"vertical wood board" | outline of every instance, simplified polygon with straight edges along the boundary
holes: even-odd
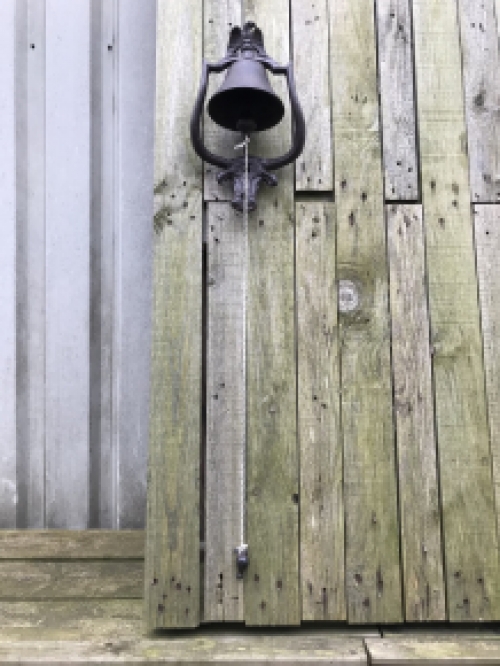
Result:
[[[383,158],[385,177],[385,200],[390,201],[416,200],[420,199],[418,172],[418,157],[416,147],[416,127],[414,89],[413,37],[409,0],[376,0],[376,12],[378,39],[378,62],[379,68],[383,147]]]
[[[242,500],[243,466],[242,456],[246,443],[246,385],[245,330],[247,242],[242,218],[227,203],[209,203],[207,212],[208,260],[207,378],[206,393],[207,427],[205,527],[204,596],[204,621],[243,621],[244,582],[236,578],[236,572],[234,548],[243,543],[242,523],[245,519],[245,504]]]
[[[400,524],[405,610],[405,620],[409,622],[446,620],[441,525],[441,511],[439,493],[429,330],[429,318],[426,287],[422,209],[420,205],[387,205],[389,263],[390,267],[390,293],[394,387],[394,400],[399,476]]]
[[[46,520],[49,527],[85,528],[88,524],[89,392],[89,274],[90,178],[89,169],[90,147],[90,8],[87,0],[77,0],[69,4],[62,0],[47,0],[46,28],[47,32],[46,55],[46,230],[46,441],[50,443],[46,450]]]
[[[498,586],[499,582],[496,523],[485,393],[485,388],[469,190],[460,59],[459,34],[455,2],[451,0],[413,0],[421,163],[427,262],[435,402],[444,535],[448,620],[497,619],[499,612]]]
[[[481,312],[482,332],[484,344],[484,357],[487,395],[488,415],[490,433],[496,506],[497,530],[499,523],[500,491],[500,336],[500,274],[498,268],[498,260],[500,248],[500,232],[499,228],[500,214],[500,207],[496,205],[475,205],[474,210],[475,236],[477,255],[477,261]]]
[[[247,514],[250,566],[246,574],[245,595],[245,622],[249,625],[291,625],[300,623],[298,541],[298,513],[299,491],[296,420],[296,383],[294,305],[294,239],[293,168],[289,166],[278,173],[279,182],[274,191],[263,187],[258,199],[258,209],[249,219],[248,337],[247,349],[248,461]],[[244,21],[253,20],[263,31],[266,48],[278,62],[289,62],[289,4],[287,0],[280,0],[271,6],[263,0],[246,0]],[[289,113],[280,124],[250,145],[251,152],[264,156],[282,154],[290,142]],[[284,95],[285,82],[281,80],[275,83],[276,94]]]
[[[304,114],[306,126],[306,144],[302,154],[295,163],[296,191],[333,191],[333,181],[332,129],[329,78],[329,45],[327,0],[317,0],[305,2],[301,0],[291,0],[291,34],[293,42],[293,63],[298,95]]]
[[[344,565],[343,451],[340,427],[340,392],[336,266],[336,234],[335,211],[333,204],[307,202],[296,204],[296,256],[298,367],[298,432],[300,452],[300,548],[302,619],[310,621],[326,620],[337,621],[346,619],[344,584],[345,573]]]
[[[15,109],[16,105],[15,66],[16,44],[16,0],[7,0],[0,8],[0,57],[2,61],[2,67],[0,71],[0,85],[3,93],[0,99],[0,144],[2,148],[2,157],[0,165],[0,215],[2,235],[2,242],[0,246],[0,330],[0,436],[2,444],[0,450],[0,529],[16,523],[17,485],[16,428],[16,215],[17,209],[16,174],[16,122]]]
[[[346,587],[348,622],[353,623],[397,622],[402,620],[395,450],[393,427],[389,313],[388,306],[388,274],[383,199],[382,164],[377,86],[374,6],[369,0],[353,3],[348,0],[339,0],[330,5],[331,79],[334,129],[335,182],[337,221],[337,274],[340,292],[340,320],[341,415],[344,457],[344,483],[346,558]]]
[[[500,81],[498,77],[500,62],[498,35],[495,23],[494,0],[459,0],[458,5],[460,25],[466,122],[471,195],[473,203],[500,202]]]
[[[196,626],[200,620],[200,565],[199,468],[201,425],[201,352],[202,226],[201,165],[190,146],[188,119],[197,88],[201,66],[202,18],[199,3],[194,0],[175,5],[163,0],[158,4],[157,25],[157,61],[155,160],[155,194],[153,286],[153,312],[150,441],[148,479],[148,523],[145,584],[146,624],[148,628]]]

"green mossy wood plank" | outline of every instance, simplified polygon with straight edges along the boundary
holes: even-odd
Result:
[[[258,209],[249,217],[249,262],[247,328],[247,392],[248,420],[247,516],[250,563],[245,582],[245,622],[250,625],[291,625],[300,623],[298,543],[298,468],[296,418],[296,379],[294,313],[294,240],[293,167],[289,166],[278,173],[279,183],[276,189],[262,187],[258,200]],[[245,20],[254,20],[263,31],[265,47],[273,58],[282,63],[289,62],[289,0],[278,0],[271,4],[266,0],[246,0]],[[251,144],[251,153],[271,155],[282,154],[290,145],[289,113],[284,121]],[[277,94],[285,98],[285,81],[281,77],[273,84]]]
[[[241,518],[245,508],[242,504],[242,454],[244,450],[246,431],[246,406],[244,329],[245,325],[246,239],[241,216],[226,203],[208,203],[207,219],[208,261],[208,306],[206,402],[207,406],[206,484],[205,517],[204,606],[203,621],[243,621],[243,581],[236,578],[234,547],[241,544]]]
[[[374,666],[389,666],[393,665],[402,666],[430,666],[471,664],[475,666],[492,665],[500,663],[500,641],[460,639],[435,641],[415,638],[388,639],[384,638],[367,638],[366,643],[370,663]]]
[[[300,546],[302,609],[302,620],[346,620],[344,584],[344,523],[342,473],[343,454],[340,433],[340,417],[336,265],[336,234],[335,209],[333,203],[296,203],[296,263],[298,342],[298,428],[300,452]]]
[[[201,377],[202,237],[201,163],[192,150],[189,138],[189,117],[198,87],[202,54],[202,12],[198,0],[189,0],[179,3],[161,0],[158,5],[156,128],[155,149],[155,218],[151,404],[151,419],[147,527],[145,590],[147,629],[196,626],[200,619],[200,546],[199,487]]]
[[[473,202],[500,202],[500,115],[498,111],[500,104],[500,81],[498,74],[500,67],[500,57],[494,9],[494,0],[458,0],[464,84],[471,197]]]
[[[329,53],[327,0],[291,0],[291,10],[294,70],[299,98],[303,109],[306,125],[306,144],[303,152],[296,162],[296,191],[333,191],[333,170],[331,116],[328,57]]]
[[[395,452],[393,427],[388,296],[388,274],[384,216],[381,147],[377,85],[374,8],[371,0],[338,0],[330,5],[331,76],[335,151],[335,184],[337,215],[337,275],[340,291],[339,309],[340,313],[341,412],[344,454],[344,498],[346,518],[346,585],[348,620],[352,623],[398,622],[402,619]]]
[[[8,561],[0,561],[0,598],[14,600],[80,598],[143,598],[144,560],[115,560],[95,561],[83,560],[61,561],[44,561],[28,560],[23,562],[18,560]]]
[[[413,4],[418,97],[417,101],[426,245],[436,419],[444,533],[448,620],[454,621],[489,620],[498,619],[500,614],[498,588],[499,582],[497,538],[481,339],[467,163],[457,8],[454,0],[414,0]]]
[[[380,94],[382,122],[383,156],[385,179],[385,198],[389,201],[417,200],[420,196],[418,177],[418,158],[416,148],[416,129],[414,87],[414,68],[412,42],[412,30],[409,0],[376,0],[378,43],[378,57],[380,77]]]
[[[20,560],[39,559],[139,559],[144,557],[145,535],[145,530],[14,530],[10,531],[0,531],[0,559],[15,559]]]
[[[476,205],[474,208],[475,236],[477,255],[477,264],[481,310],[482,330],[483,337],[489,425],[490,429],[497,516],[497,524],[500,529],[500,518],[499,514],[500,500],[500,272],[498,266],[500,251],[500,205]]]
[[[390,275],[390,292],[396,433],[398,453],[401,543],[406,621],[445,620],[445,595],[436,445],[434,418],[428,309],[426,289],[422,205],[391,205],[386,207],[388,224],[388,240]]]
[[[242,0],[204,0],[203,15],[204,26],[203,47],[204,58],[209,62],[216,62],[224,57],[226,52],[230,31],[234,26],[240,26],[242,22]],[[208,148],[214,153],[232,158],[236,155],[234,146],[241,141],[239,134],[219,127],[211,119],[206,111],[203,118],[204,139]],[[220,169],[208,164],[204,164],[204,200],[209,201],[219,201],[232,200],[232,183],[217,184],[216,176]],[[226,77],[228,70],[221,73],[211,73],[206,98],[206,103],[217,90]]]
[[[142,599],[104,600],[100,599],[68,600],[0,602],[0,643],[9,640],[86,640],[98,641],[105,638],[114,639],[120,636],[136,636],[142,633],[144,604]]]
[[[227,635],[144,639],[136,634],[130,637],[120,634],[114,640],[111,636],[105,641],[49,641],[39,640],[19,642],[0,641],[0,663],[31,665],[41,663],[62,666],[73,664],[120,664],[124,665],[139,664],[189,664],[193,666],[226,666],[230,664],[240,664],[244,666],[267,666],[275,663],[284,666],[301,666],[306,663],[333,666],[362,666],[367,664],[366,650],[360,638],[335,638],[328,635],[285,636]]]

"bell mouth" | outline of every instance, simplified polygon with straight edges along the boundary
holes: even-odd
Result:
[[[213,121],[226,129],[234,131],[246,131],[241,129],[243,124],[252,126],[256,129],[250,130],[258,132],[267,130],[278,124],[283,118],[285,111],[284,106],[280,98],[273,94],[253,88],[240,87],[220,91],[211,98],[208,105],[208,112]]]

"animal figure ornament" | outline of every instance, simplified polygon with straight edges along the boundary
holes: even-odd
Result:
[[[256,209],[256,198],[261,181],[272,187],[277,185],[277,178],[272,172],[296,160],[304,148],[305,140],[305,122],[295,88],[292,64],[282,66],[270,58],[265,51],[261,30],[252,21],[231,30],[226,56],[217,63],[203,62],[200,87],[191,118],[190,130],[192,143],[196,152],[204,161],[221,169],[217,176],[218,182],[233,181],[233,193],[232,206],[242,212],[246,201],[250,211]],[[243,157],[229,158],[216,155],[207,149],[202,140],[200,127],[208,83],[209,73],[228,70],[225,80],[217,93],[209,100],[208,113],[217,124],[232,131],[239,131],[246,135],[267,130],[279,123],[284,116],[284,105],[272,90],[266,72],[286,76],[292,117],[292,147],[283,155],[276,158],[262,158],[252,155],[246,161]]]

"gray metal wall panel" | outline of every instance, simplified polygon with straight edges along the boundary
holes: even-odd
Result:
[[[66,0],[4,0],[1,9],[2,88],[11,92],[0,101],[0,133],[2,146],[0,204],[3,234],[0,291],[0,398],[0,527],[128,528],[144,526],[147,460],[151,263],[153,198],[153,124],[155,80],[156,0],[75,0],[69,9]]]

